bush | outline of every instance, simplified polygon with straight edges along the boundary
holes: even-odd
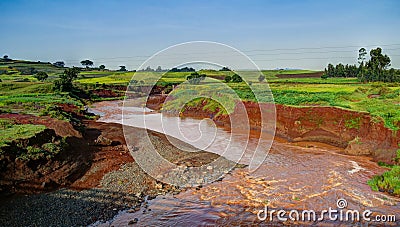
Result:
[[[34,75],[35,78],[38,79],[38,80],[43,82],[44,81],[48,78],[48,74],[46,72],[42,72],[42,71]]]
[[[388,193],[396,195],[400,195],[400,166],[393,166],[390,171],[385,172],[381,175],[374,176],[372,179],[367,182],[369,186],[370,186],[372,190],[377,191],[388,192]]]
[[[258,78],[259,83],[260,82],[263,82],[265,79],[265,75],[261,74]]]
[[[238,74],[234,74],[232,77],[232,82],[237,83],[239,83],[243,81],[243,80]]]

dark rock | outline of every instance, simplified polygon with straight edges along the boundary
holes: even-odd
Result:
[[[137,223],[139,220],[138,218],[134,218],[134,219],[129,221],[128,224],[128,225],[132,225]]]

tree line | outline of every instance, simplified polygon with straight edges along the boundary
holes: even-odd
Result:
[[[356,64],[352,65],[348,64],[344,65],[340,63],[335,66],[332,64],[328,64],[327,68],[325,68],[324,73],[321,77],[325,79],[329,77],[357,77],[359,81],[364,82],[371,82],[375,81],[388,82],[400,82],[399,70],[396,70],[393,68],[388,69],[391,65],[391,60],[389,56],[382,53],[382,50],[379,46],[375,49],[371,49],[369,54],[370,56],[367,62],[367,50],[364,48],[359,49],[358,56],[358,67]]]

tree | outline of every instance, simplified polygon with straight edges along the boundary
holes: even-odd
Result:
[[[64,70],[64,73],[60,75],[60,79],[59,79],[54,82],[54,86],[55,90],[64,91],[71,91],[73,87],[73,83],[72,85],[73,80],[77,78],[78,77],[79,69],[74,67],[75,68],[69,68]]]
[[[243,81],[243,80],[238,74],[234,74],[232,77],[232,82],[237,83],[239,83]]]
[[[219,70],[220,71],[230,71],[232,70],[227,67],[224,67]]]
[[[232,79],[232,77],[228,75],[227,77],[226,75],[224,79],[226,83],[229,83]]]
[[[195,73],[192,73],[186,78],[190,84],[199,84],[200,82],[206,78],[206,74],[198,74],[197,72],[193,72]]]
[[[158,66],[156,70],[156,72],[161,72],[162,70],[161,66]]]
[[[105,68],[105,64],[104,66],[103,64],[99,66],[100,71],[101,70],[104,70]]]
[[[65,64],[63,61],[58,61],[52,64],[54,65],[54,66],[62,68],[66,65]]]
[[[4,60],[8,60],[9,58],[9,56],[8,55],[4,55],[3,58]]]
[[[361,65],[363,65],[365,60],[366,60],[366,57],[365,57],[367,54],[367,52],[365,48],[360,48],[359,51],[358,63]]]
[[[345,77],[345,68],[343,64],[342,63],[338,63],[340,64],[336,65],[335,73],[336,75],[334,76],[339,77]]]
[[[80,63],[87,68],[90,68],[88,67],[93,66],[94,63],[90,60],[82,60]]]
[[[376,68],[379,70],[383,70],[390,66],[391,59],[385,54],[384,56],[382,53],[382,49],[379,47],[375,49],[371,49],[370,54],[371,59],[370,60],[367,64],[368,67],[371,68]]]
[[[48,74],[45,72],[41,71],[37,73],[33,76],[40,81],[42,81],[42,82],[46,80],[48,78]]]
[[[332,64],[328,64],[328,66],[327,73],[328,77],[335,77],[336,73],[335,72],[335,68]]]
[[[378,81],[387,82],[396,82],[400,81],[399,72],[394,69],[388,69],[391,64],[391,60],[389,56],[382,54],[382,48],[378,47],[375,49],[370,49],[370,59],[366,63],[366,56],[365,58],[367,52],[365,48],[360,48],[359,53],[358,60],[359,66],[346,64],[345,66],[340,63],[334,67],[332,64],[328,64],[328,66],[325,70],[323,77],[357,77],[359,81],[364,82]]]
[[[259,82],[263,82],[265,79],[265,75],[261,74],[260,75],[258,78],[258,80]]]
[[[121,68],[117,71],[127,71],[126,66],[122,65],[118,67],[120,67]]]

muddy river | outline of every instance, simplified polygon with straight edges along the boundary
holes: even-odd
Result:
[[[372,191],[366,182],[373,176],[384,172],[385,168],[379,166],[367,157],[344,155],[342,149],[323,144],[303,142],[299,143],[290,143],[282,139],[275,139],[271,149],[265,159],[256,171],[250,173],[247,168],[238,168],[225,176],[223,180],[208,184],[201,187],[188,189],[176,195],[161,195],[143,205],[139,211],[135,212],[121,211],[113,219],[103,223],[95,223],[100,226],[111,226],[127,225],[130,221],[142,226],[188,226],[263,225],[289,225],[293,224],[306,225],[339,226],[369,225],[376,226],[387,225],[400,226],[400,204],[399,199],[379,192]],[[219,154],[230,141],[233,152],[226,157],[236,159],[235,148],[243,148],[245,142],[249,144],[248,149],[255,147],[258,140],[239,133],[234,134],[218,127],[210,120],[186,119],[164,116],[159,113],[146,109],[138,102],[138,106],[130,108],[124,119],[124,124],[140,127],[144,127],[173,136],[202,149]],[[100,121],[122,123],[121,113],[122,101],[100,102],[94,106],[90,110],[101,115]],[[308,221],[308,217],[302,217],[302,212],[311,210],[315,211],[317,221]],[[359,212],[361,221],[352,221],[357,219],[343,213],[349,210]],[[286,216],[288,220],[278,219],[276,212],[271,215],[270,210],[285,210],[281,217]],[[213,138],[212,143],[196,140],[200,136],[209,136]],[[330,218],[324,210],[337,210],[337,217]],[[396,222],[381,222],[374,219],[393,219],[392,214],[396,216]],[[240,162],[246,164],[251,156],[245,153]],[[180,130],[186,130],[194,137],[182,136]],[[342,220],[340,220],[340,210],[342,214]],[[295,212],[300,214],[298,219]],[[173,126],[179,125],[179,129]],[[292,221],[290,217],[297,219]]]

